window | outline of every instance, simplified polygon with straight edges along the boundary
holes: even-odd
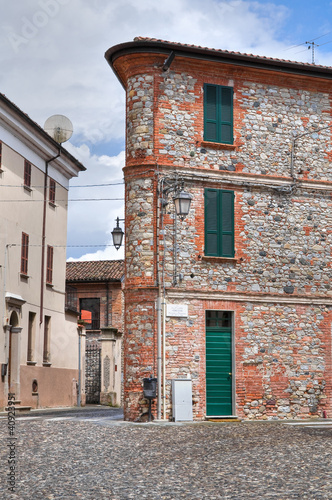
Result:
[[[28,271],[28,259],[29,239],[29,235],[25,233],[22,232],[21,256],[21,273],[25,275],[27,275]]]
[[[206,326],[209,328],[231,328],[232,324],[232,313],[229,311],[223,311],[210,310],[206,311]]]
[[[2,169],[2,143],[0,140],[0,172]]]
[[[55,200],[56,184],[54,180],[50,178],[49,191],[49,202],[53,204],[55,204]]]
[[[233,144],[233,88],[218,85],[206,84],[204,86],[204,140],[213,142],[229,144]]]
[[[100,329],[100,298],[80,298],[80,309],[81,319],[85,322],[87,330],[96,330]]]
[[[48,245],[47,248],[47,264],[46,279],[46,283],[48,284],[52,284],[53,270],[53,247]]]
[[[205,256],[212,256],[234,258],[234,192],[231,191],[206,188],[205,191]]]
[[[29,187],[31,187],[31,163],[30,163],[26,160],[25,159],[24,170],[24,186]]]
[[[44,336],[43,357],[43,364],[50,364],[50,342],[51,322],[51,317],[49,316],[45,316],[44,321]]]
[[[27,357],[27,361],[29,362],[33,362],[34,355],[34,351],[35,331],[35,324],[36,314],[32,312],[29,312],[28,336]]]

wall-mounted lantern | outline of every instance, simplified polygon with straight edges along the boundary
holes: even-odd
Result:
[[[181,218],[182,221],[189,213],[192,197],[192,195],[182,190],[181,192],[177,192],[173,198],[174,203],[175,205],[175,209],[177,216]]]
[[[117,217],[116,221],[117,225],[116,226],[111,233],[112,235],[113,243],[117,251],[120,247],[121,247],[124,234],[123,230],[120,228],[119,224],[120,220],[122,221],[123,219],[119,219],[119,217]]]

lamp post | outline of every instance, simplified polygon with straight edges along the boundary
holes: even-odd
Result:
[[[157,210],[158,228],[161,220],[165,212],[165,209],[169,202],[168,199],[170,193],[173,193],[173,200],[175,208],[174,233],[174,274],[173,285],[177,285],[176,272],[176,265],[177,259],[176,254],[177,250],[176,245],[177,240],[176,221],[178,216],[182,221],[189,213],[192,199],[192,195],[184,190],[184,181],[176,176],[174,177],[162,177],[158,183],[158,212]],[[164,404],[165,404],[165,359],[163,365],[163,377],[162,376],[162,360],[161,356],[162,352],[162,329],[163,331],[163,341],[165,342],[164,320],[162,323],[163,316],[162,311],[162,299],[165,294],[164,279],[164,275],[161,276],[159,269],[159,257],[158,260],[158,287],[157,310],[157,382],[158,386],[157,395],[157,419],[161,420],[161,378],[163,378],[163,384]],[[111,231],[114,247],[118,250],[121,246],[124,233],[119,226],[119,221],[124,220],[117,217],[117,226]],[[160,233],[158,231],[158,241],[157,246],[159,255],[159,237]],[[163,414],[165,420],[165,405]],[[165,298],[164,296],[163,307],[165,303]],[[165,352],[165,344],[164,346],[164,354]]]
[[[184,181],[176,176],[172,178],[164,177],[160,179],[158,189],[159,198],[158,211],[158,222],[163,219],[165,209],[168,204],[168,196],[173,193],[173,200],[175,208],[174,231],[174,238],[173,249],[174,263],[173,286],[177,285],[177,216],[183,221],[185,217],[189,214],[192,197],[192,195],[184,191]],[[164,273],[158,272],[158,287],[157,310],[157,377],[158,381],[157,404],[157,419],[161,420],[161,392],[163,392],[163,418],[166,419],[166,413],[165,409],[166,403],[165,396],[166,388],[165,377],[166,379],[165,340],[165,296]],[[163,380],[163,391],[161,391],[161,377]],[[163,364],[162,361],[162,350],[163,352]],[[158,251],[159,249],[159,240],[158,242]],[[164,244],[164,253],[166,248]]]

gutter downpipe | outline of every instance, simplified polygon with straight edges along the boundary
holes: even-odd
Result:
[[[5,248],[4,269],[4,287],[3,308],[3,328],[5,328],[5,343],[4,347],[5,353],[5,361],[8,367],[9,361],[9,331],[7,327],[8,323],[9,323],[9,319],[6,315],[6,297],[7,275],[7,267],[8,253],[8,249],[14,245],[10,244],[6,244]]]
[[[165,312],[166,304],[165,287],[164,289],[164,294],[162,308],[163,319],[162,323],[163,349],[163,419],[165,422],[166,418],[166,358],[165,327]]]
[[[41,267],[41,281],[40,304],[40,325],[42,324],[43,320],[44,291],[44,281],[45,259],[45,250],[46,228],[46,218],[47,196],[47,191],[48,169],[49,163],[58,158],[61,154],[61,143],[59,146],[59,153],[54,157],[50,159],[45,162],[44,190],[43,214],[42,235],[42,244]]]
[[[158,292],[157,302],[156,306],[157,310],[157,420],[161,420],[161,376],[162,372],[161,361],[161,334],[162,313],[161,304],[162,290],[161,286],[160,265],[160,227],[161,205],[161,197],[159,191],[159,182],[157,188],[157,194],[158,198],[157,203],[157,270]]]
[[[7,278],[7,266],[8,252],[8,248],[12,246],[13,245],[7,244],[6,244],[5,248],[5,252],[4,263],[5,261],[4,268],[4,291],[3,310],[3,327],[6,323],[7,325],[6,314],[6,290],[7,282],[6,284]]]
[[[78,328],[78,335],[79,339],[78,344],[78,389],[77,406],[80,407],[81,407],[81,330],[82,329]]]

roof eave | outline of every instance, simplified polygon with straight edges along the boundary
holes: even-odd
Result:
[[[0,101],[3,106],[7,109],[11,116],[15,116],[18,120],[37,136],[39,137],[41,143],[47,144],[51,152],[57,154],[59,148],[59,144],[42,128],[18,107],[12,102],[3,94],[0,93]],[[75,168],[79,171],[85,171],[86,167],[80,162],[70,153],[62,146],[61,149],[61,154]],[[30,133],[30,137],[28,139],[28,143],[31,144],[31,132]]]
[[[123,278],[123,277],[119,278],[85,278],[71,279],[66,278],[66,282],[69,284],[78,283],[88,283],[86,282],[93,283],[121,283]]]
[[[113,64],[119,57],[129,54],[146,52],[155,53],[159,53],[167,55],[172,51],[178,56],[200,59],[249,67],[259,69],[283,72],[322,78],[332,79],[332,68],[323,66],[317,66],[296,62],[273,59],[257,56],[218,50],[200,47],[185,45],[157,40],[136,40],[116,45],[107,50],[105,54],[105,58],[118,78],[123,87],[125,87],[125,81],[124,83]]]

